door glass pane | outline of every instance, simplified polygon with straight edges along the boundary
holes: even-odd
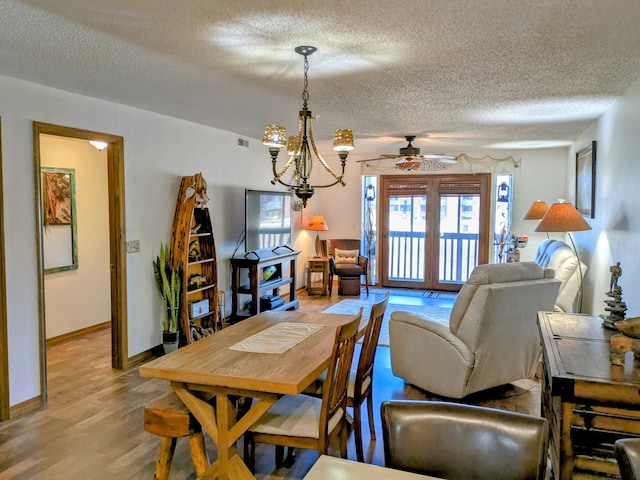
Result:
[[[512,178],[511,174],[496,175],[496,186],[494,207],[495,211],[494,236],[494,250],[493,261],[497,263],[509,262],[510,254],[517,246],[513,246],[511,230],[511,198]]]
[[[362,234],[361,249],[368,258],[369,272],[368,276],[370,285],[375,285],[377,282],[377,254],[376,249],[377,227],[377,202],[376,198],[377,192],[377,177],[373,176],[364,176],[363,183],[363,195],[362,228]]]
[[[396,281],[424,281],[425,276],[424,267],[426,220],[426,195],[414,195],[412,196],[389,196],[389,203],[388,207],[389,215],[388,250],[388,279]]]
[[[478,263],[478,256],[480,221],[480,195],[470,194],[462,195],[440,195],[440,223],[439,262],[439,283],[445,283],[462,284],[467,280],[471,272]]]

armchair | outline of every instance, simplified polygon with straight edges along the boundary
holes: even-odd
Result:
[[[330,264],[329,287],[329,295],[331,295],[334,274],[339,278],[339,295],[360,295],[360,278],[363,274],[365,279],[366,292],[369,293],[368,284],[368,258],[360,254],[360,240],[356,239],[332,239],[328,241],[328,252]]]
[[[385,466],[440,478],[459,479],[482,479],[541,480],[545,479],[549,437],[549,426],[547,420],[541,417],[486,407],[447,402],[398,400],[387,400],[381,403]]]
[[[574,252],[569,245],[560,240],[550,239],[546,239],[541,242],[537,248],[534,261],[544,268],[548,268],[554,270],[555,274],[555,278],[562,282],[560,286],[558,296],[555,303],[555,311],[568,312],[573,311],[573,306],[580,289],[580,285],[587,270],[587,265],[581,262],[579,269],[578,264],[579,261]]]
[[[391,363],[393,373],[408,382],[437,395],[459,399],[475,392],[534,375],[541,352],[540,339],[537,326],[537,311],[552,311],[560,285],[552,270],[545,270],[534,262],[480,265],[476,267],[458,294],[451,313],[448,326],[420,314],[400,311],[392,312],[389,324]]]

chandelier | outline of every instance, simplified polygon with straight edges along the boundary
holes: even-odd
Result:
[[[309,94],[308,89],[308,71],[309,65],[307,57],[315,52],[318,48],[311,46],[297,46],[294,51],[304,57],[304,88],[302,94],[303,105],[299,113],[299,126],[297,135],[290,136],[286,142],[286,131],[283,126],[271,124],[266,126],[262,144],[268,146],[272,160],[273,176],[272,184],[279,183],[291,189],[296,196],[302,201],[302,207],[306,207],[307,200],[313,196],[316,188],[324,188],[339,184],[346,186],[343,179],[348,152],[354,149],[353,135],[351,129],[342,129],[336,130],[334,135],[333,150],[337,152],[341,162],[341,174],[336,174],[318,152],[313,136],[312,123],[316,119],[308,107]],[[313,166],[313,154],[335,181],[322,185],[311,185],[309,181]],[[280,171],[277,170],[277,159],[280,149],[287,146],[288,161]],[[290,183],[282,179],[291,166],[293,170]]]

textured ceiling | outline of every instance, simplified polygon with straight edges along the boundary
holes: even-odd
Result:
[[[298,45],[314,45],[319,51],[309,58],[309,107],[320,118],[313,129],[318,140],[328,140],[336,128],[352,127],[356,141],[355,159],[386,153],[397,153],[405,134],[418,135],[414,145],[424,152],[455,153],[514,142],[522,146],[569,144],[640,76],[640,2],[636,0],[415,0],[373,1],[227,0],[0,0],[0,74],[186,119],[259,139],[266,123],[279,123],[294,131],[302,93],[302,58],[292,50]]]

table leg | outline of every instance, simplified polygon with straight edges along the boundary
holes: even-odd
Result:
[[[237,441],[251,425],[275,403],[278,397],[275,395],[256,392],[243,392],[227,391],[226,389],[216,390],[216,408],[200,398],[183,383],[171,383],[178,396],[196,418],[217,446],[218,454],[217,460],[213,462],[200,478],[204,479],[215,478],[222,480],[256,480],[254,476],[237,453]],[[237,411],[235,402],[228,397],[237,395],[260,398],[241,418],[237,419]]]

